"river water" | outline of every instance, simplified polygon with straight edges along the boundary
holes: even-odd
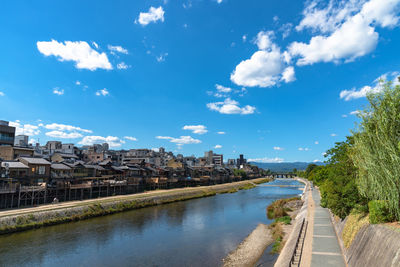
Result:
[[[0,266],[220,266],[223,258],[239,244],[260,223],[270,224],[272,222],[266,218],[266,207],[274,200],[298,195],[302,192],[298,188],[259,186],[250,190],[244,190],[231,194],[226,194],[145,208],[87,220],[48,227],[4,236],[0,236]],[[263,255],[264,266],[272,266],[277,256],[267,256]],[[293,180],[274,180],[273,184],[291,184],[296,185],[300,183]]]

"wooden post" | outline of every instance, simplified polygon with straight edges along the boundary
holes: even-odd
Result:
[[[34,200],[34,189],[32,186],[32,195],[31,206],[33,206]]]
[[[21,189],[21,184],[19,184],[18,199],[18,209],[20,207],[20,203]]]

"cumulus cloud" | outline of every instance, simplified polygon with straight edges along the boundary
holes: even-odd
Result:
[[[69,125],[54,123],[50,124],[49,124],[42,126],[45,128],[50,130],[63,131],[72,131],[88,133],[92,133],[92,131],[90,130],[80,128],[80,127]]]
[[[108,49],[112,52],[110,53],[114,53],[118,52],[116,53],[128,54],[128,50],[124,48],[121,46],[116,46],[108,45]]]
[[[189,130],[196,134],[204,134],[208,132],[207,127],[203,125],[187,125],[183,127],[183,130]]]
[[[95,93],[97,97],[98,96],[105,96],[109,95],[109,91],[105,88],[100,90],[99,90]]]
[[[167,56],[168,56],[168,53],[162,53],[164,54],[160,54],[160,55],[156,57],[157,62],[164,62],[165,61]]]
[[[64,93],[64,89],[59,89],[61,88],[57,87],[53,89],[53,94],[59,95],[63,95]]]
[[[40,134],[41,130],[40,132],[39,126],[35,125],[27,124],[20,124],[22,123],[18,120],[14,121],[11,121],[10,120],[9,125],[16,128],[16,130],[15,134],[17,135],[21,135],[34,136]]]
[[[362,112],[359,110],[354,110],[356,111],[352,111],[351,110],[350,115],[355,115],[356,116]]]
[[[296,80],[295,76],[295,72],[293,67],[291,66],[288,67],[284,70],[282,74],[282,78],[281,79],[287,83],[291,82]]]
[[[216,145],[215,144],[214,149],[218,149],[222,148],[222,145]]]
[[[310,149],[306,147],[307,148],[299,147],[298,150],[301,151],[309,151]]]
[[[279,163],[284,162],[284,159],[282,158],[277,157],[273,158],[269,158],[265,157],[263,158],[258,158],[248,159],[249,162],[253,162],[268,163]]]
[[[299,31],[309,27],[315,32],[321,32],[321,34],[312,37],[309,43],[299,42],[293,42],[289,47],[290,54],[295,57],[299,57],[296,64],[300,66],[313,64],[319,62],[329,62],[340,63],[341,61],[348,62],[352,61],[373,51],[378,43],[379,35],[375,30],[376,26],[385,27],[393,27],[397,25],[399,19],[396,15],[399,7],[399,0],[391,0],[349,1],[335,1],[331,0],[327,7],[319,8],[319,1],[311,1],[304,11],[304,18],[296,28]]]
[[[315,141],[314,144],[318,145],[319,143],[319,141]]]
[[[5,93],[1,91],[0,92],[0,96],[5,96]]]
[[[131,141],[138,141],[138,139],[134,137],[130,136],[126,136],[123,138]]]
[[[223,135],[227,133],[223,131],[219,131],[220,132],[216,132],[218,133],[216,134]]]
[[[77,41],[75,42],[71,41],[59,42],[55,40],[50,41],[37,41],[37,47],[40,52],[46,56],[55,56],[60,61],[74,61],[76,64],[76,68],[81,69],[87,69],[93,71],[99,68],[104,69],[111,70],[112,66],[108,59],[107,55],[104,52],[100,53],[91,47],[87,42],[83,41]]]
[[[207,103],[207,107],[211,110],[216,111],[223,114],[240,114],[245,115],[252,114],[255,112],[256,108],[253,106],[247,105],[243,107],[240,107],[238,102],[229,98],[227,98],[222,102]]]
[[[231,74],[231,81],[238,85],[253,87],[257,86],[260,87],[270,87],[275,85],[280,81],[290,82],[294,80],[294,68],[284,68],[290,61],[290,56],[286,53],[281,53],[280,48],[273,42],[274,34],[272,31],[260,31],[254,43],[258,46],[259,51],[255,52],[250,58],[239,63]],[[284,72],[285,77],[282,76]]]
[[[49,131],[51,132],[46,132],[45,135],[50,137],[64,139],[70,139],[81,138],[83,135],[77,132],[74,132],[68,133],[60,131]]]
[[[284,148],[276,146],[272,148],[275,150],[280,151],[284,150]]]
[[[157,139],[168,140],[173,143],[175,143],[179,146],[187,144],[197,144],[201,143],[201,140],[192,138],[191,136],[181,136],[178,138],[171,137],[167,136],[156,136]]]
[[[154,23],[158,21],[164,22],[164,13],[165,13],[162,6],[161,6],[157,8],[151,6],[148,12],[140,12],[138,19],[135,22],[140,24],[144,26],[148,25],[150,23]]]
[[[332,133],[331,135],[332,137],[336,137],[338,135],[336,133]]]
[[[77,144],[84,145],[90,145],[102,143],[108,143],[110,147],[120,147],[123,143],[124,145],[125,141],[120,139],[120,138],[113,136],[109,136],[105,137],[101,136],[86,136]]]

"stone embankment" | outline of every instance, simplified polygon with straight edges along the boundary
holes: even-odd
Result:
[[[254,184],[263,183],[269,181],[267,178],[260,178],[249,181],[244,181],[227,184],[189,188],[162,190],[152,192],[121,196],[103,198],[94,200],[90,200],[44,205],[37,207],[4,211],[0,211],[0,234],[4,234],[58,224],[86,219],[115,213],[130,210],[151,206],[204,197],[213,196],[217,194],[228,193],[233,193],[239,190],[254,188]]]
[[[387,224],[373,225],[365,223],[358,229],[356,223],[349,217],[342,221],[332,217],[336,231],[344,253],[346,263],[350,267],[364,267],[369,266],[392,267],[400,266],[400,228],[395,228]],[[346,242],[343,242],[344,236]]]

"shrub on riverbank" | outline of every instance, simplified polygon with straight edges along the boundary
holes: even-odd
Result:
[[[370,223],[375,224],[383,223],[387,222],[391,222],[395,220],[395,216],[392,214],[390,212],[389,206],[387,201],[379,200],[373,200],[375,201],[370,201],[368,204],[370,215],[369,213]]]
[[[267,217],[270,219],[276,219],[282,217],[287,216],[291,209],[285,207],[286,204],[292,201],[296,200],[300,200],[300,197],[291,197],[293,198],[284,199],[280,199],[273,202],[267,207]]]

